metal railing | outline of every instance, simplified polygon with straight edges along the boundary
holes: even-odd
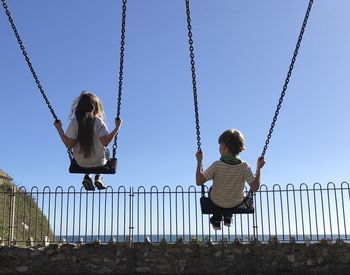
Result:
[[[142,186],[137,188],[120,186],[116,190],[110,187],[102,191],[88,192],[71,186],[66,191],[60,186],[53,190],[47,186],[40,191],[36,186],[30,189],[0,186],[0,244],[30,245],[34,243],[67,241],[68,242],[124,242],[128,241],[139,242],[149,241],[154,242],[175,242],[180,238],[186,242],[194,238],[198,241],[233,241],[237,238],[244,242],[256,237],[264,243],[273,236],[286,243],[292,239],[298,242],[305,241],[319,241],[323,239],[337,240],[336,239],[350,240],[350,192],[349,183],[344,182],[337,186],[332,182],[324,186],[316,182],[310,189],[306,184],[302,184],[297,188],[290,183],[284,188],[277,184],[270,189],[265,185],[261,186],[254,199],[255,215],[239,214],[234,215],[231,227],[223,227],[219,232],[212,229],[209,222],[209,215],[202,215],[199,200],[201,194],[199,188],[192,186],[185,188],[181,186],[171,189],[168,185],[161,188],[152,185],[148,190]]]

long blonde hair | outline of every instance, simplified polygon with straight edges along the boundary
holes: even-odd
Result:
[[[95,117],[100,117],[105,123],[105,117],[102,105],[99,98],[94,94],[90,92],[84,91],[76,99],[72,104],[70,117],[76,117],[78,124],[78,137],[77,139],[80,146],[81,153],[83,153],[84,158],[88,158],[92,154],[93,150],[93,143],[94,125]]]
[[[70,118],[74,118],[76,117],[75,114],[77,107],[78,104],[82,96],[86,95],[90,95],[90,98],[92,102],[92,104],[94,104],[96,108],[95,109],[96,114],[94,115],[102,119],[105,124],[106,122],[105,115],[104,111],[103,106],[98,96],[93,93],[89,91],[83,90],[79,96],[74,100],[72,105],[71,107],[71,111],[69,116]]]

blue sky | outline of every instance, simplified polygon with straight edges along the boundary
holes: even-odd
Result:
[[[219,158],[217,138],[226,129],[235,127],[245,135],[247,149],[240,156],[250,163],[254,171],[257,157],[261,154],[292,55],[308,1],[280,1],[192,0],[191,5],[198,89],[202,145],[205,167]],[[105,182],[115,188],[119,186],[188,186],[194,184],[196,141],[190,67],[184,1],[130,0],[128,4],[124,80],[121,115],[124,121],[119,137],[117,174],[105,176]],[[262,172],[262,183],[268,186],[307,183],[307,184],[349,181],[350,127],[348,120],[350,113],[350,51],[349,18],[350,2],[346,0],[315,1],[287,93],[266,156],[266,164]],[[94,91],[104,103],[108,124],[112,127],[116,109],[118,78],[121,10],[121,1],[72,1],[68,6],[59,1],[23,1],[15,0],[8,3],[20,34],[39,78],[56,113],[66,128],[71,104],[83,89]],[[45,187],[67,186],[73,185],[80,188],[82,175],[68,174],[69,160],[65,149],[53,125],[53,120],[34,82],[20,51],[5,14],[1,10],[0,23],[1,50],[0,55],[0,88],[2,96],[1,118],[0,167],[11,175],[18,185]]]

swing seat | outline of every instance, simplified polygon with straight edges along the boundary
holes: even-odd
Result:
[[[69,169],[69,173],[88,174],[115,174],[116,172],[117,160],[116,158],[112,158],[108,160],[106,164],[104,166],[94,167],[80,167],[74,158],[71,161]]]
[[[254,207],[252,203],[248,203],[249,198],[246,197],[240,205],[230,208],[225,208],[225,212],[231,214],[254,214]],[[202,213],[203,214],[214,214],[214,210],[218,208],[208,197],[203,196],[200,198],[200,202]]]

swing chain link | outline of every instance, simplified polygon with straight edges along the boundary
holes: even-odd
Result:
[[[123,0],[122,3],[122,23],[121,34],[120,53],[120,57],[119,78],[118,88],[117,109],[117,119],[120,119],[121,105],[122,88],[123,82],[123,77],[124,59],[125,41],[126,21],[126,8],[127,0]],[[115,159],[117,147],[117,143],[118,133],[117,133],[114,138],[113,149],[113,159]]]
[[[6,2],[6,0],[1,0],[7,16],[19,45],[23,55],[32,74],[36,84],[46,103],[52,115],[55,120],[59,120],[58,119],[46,95],[34,69],[25,48],[22,40],[18,32],[10,11]]]
[[[308,6],[304,19],[298,39],[296,45],[286,78],[283,87],[279,100],[271,125],[267,138],[265,142],[261,156],[262,157],[264,157],[274,129],[284,98],[290,79],[299,50],[303,37],[308,20],[311,10],[313,2],[313,0],[310,0]]]
[[[201,139],[200,134],[199,115],[198,107],[197,86],[196,78],[195,65],[195,60],[194,49],[193,45],[191,20],[190,9],[190,5],[189,0],[186,0],[186,9],[187,19],[188,37],[190,54],[192,78],[193,94],[194,102],[195,118],[197,142],[197,152],[201,151]]]
[[[17,28],[11,15],[11,13],[6,2],[6,0],[1,0],[7,16],[10,23],[13,31],[21,50],[24,57],[31,72],[37,86],[49,109],[55,121],[58,121],[58,118],[54,111],[54,110],[48,99],[44,90],[40,82],[32,64],[29,57],[22,40],[17,30]],[[71,151],[67,150],[68,155],[70,160],[74,159],[73,158],[73,155]]]
[[[198,152],[202,151],[201,146],[200,128],[199,121],[198,101],[197,92],[196,72],[195,71],[195,59],[193,41],[192,27],[191,23],[190,6],[190,2],[189,0],[185,0],[186,4],[187,26],[188,32],[188,36],[190,55],[191,70],[192,76],[193,96],[194,100],[195,122],[196,126],[197,152]],[[205,195],[205,188],[203,183],[201,186],[201,196],[204,197]]]

